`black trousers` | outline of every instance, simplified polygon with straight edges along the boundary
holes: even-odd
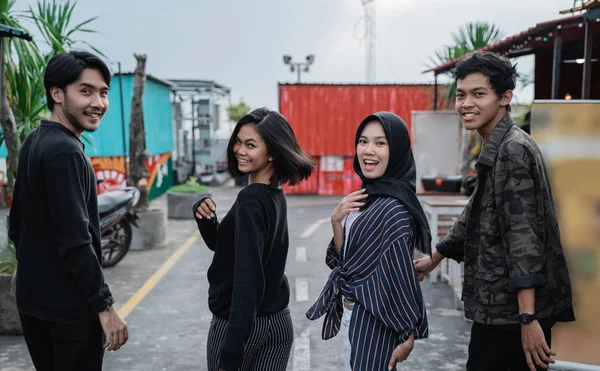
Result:
[[[521,325],[487,325],[478,323],[474,323],[472,327],[467,366],[467,371],[529,371],[522,345],[521,336]],[[541,324],[546,339],[547,345],[551,348],[551,325],[547,325]],[[544,369],[537,368],[539,371]]]
[[[294,338],[293,322],[291,317],[290,310],[287,308],[279,312],[263,317],[257,317],[254,321],[252,330],[246,346],[243,363],[239,370],[244,371],[285,371],[291,351]],[[219,350],[224,338],[227,326],[227,320],[219,317],[213,316],[210,326],[207,342],[207,360],[209,371],[218,371]]]
[[[104,335],[99,320],[85,323],[59,323],[44,321],[34,317],[20,314],[25,340],[34,365],[37,371],[101,371],[104,352]]]

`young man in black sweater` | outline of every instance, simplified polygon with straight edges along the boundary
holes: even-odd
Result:
[[[27,137],[20,152],[17,174],[9,223],[9,237],[17,248],[18,266],[16,284],[16,298],[25,338],[33,362],[37,370],[50,370],[73,371],[78,370],[101,371],[104,348],[117,351],[128,339],[127,325],[113,307],[114,300],[102,273],[102,257],[95,173],[85,154],[80,136],[84,131],[92,132],[98,129],[102,117],[108,109],[109,69],[98,57],[86,52],[60,53],[49,61],[44,78],[48,106],[51,111],[50,120],[42,120],[40,126]]]

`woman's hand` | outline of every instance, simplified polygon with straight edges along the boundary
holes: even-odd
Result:
[[[388,370],[393,370],[397,362],[402,362],[406,360],[410,354],[413,349],[414,345],[414,331],[410,336],[408,340],[401,344],[396,347],[393,352],[388,366]]]
[[[364,188],[349,194],[343,198],[333,212],[331,218],[332,223],[339,223],[341,224],[344,219],[349,213],[357,211],[366,203],[362,201],[367,198],[366,190]]]
[[[214,217],[214,213],[216,209],[216,207],[213,202],[210,198],[205,198],[200,204],[197,208],[195,213],[195,217],[199,219],[204,219],[202,218],[210,219]]]

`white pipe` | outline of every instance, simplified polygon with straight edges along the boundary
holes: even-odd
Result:
[[[559,361],[557,360],[554,364],[550,364],[549,370],[573,371],[600,371],[600,365],[592,365],[580,363],[563,361]]]

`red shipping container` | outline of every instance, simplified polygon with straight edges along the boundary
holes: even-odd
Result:
[[[344,188],[344,159],[340,156],[322,156],[320,163],[319,174],[318,195],[339,195],[343,194]]]
[[[302,147],[307,153],[313,156],[353,156],[355,151],[354,144],[354,138],[355,132],[361,120],[369,114],[379,111],[391,111],[403,118],[411,133],[411,119],[413,110],[432,110],[433,85],[337,85],[315,84],[279,84],[279,111],[289,120]]]
[[[354,157],[348,157],[344,159],[344,179],[343,196],[358,190],[362,186],[362,181],[358,175],[354,172],[353,163]]]
[[[286,194],[317,194],[318,188],[319,158],[314,158],[315,162],[317,165],[317,169],[311,175],[307,180],[303,181],[298,184],[291,186],[286,184],[283,188]]]

